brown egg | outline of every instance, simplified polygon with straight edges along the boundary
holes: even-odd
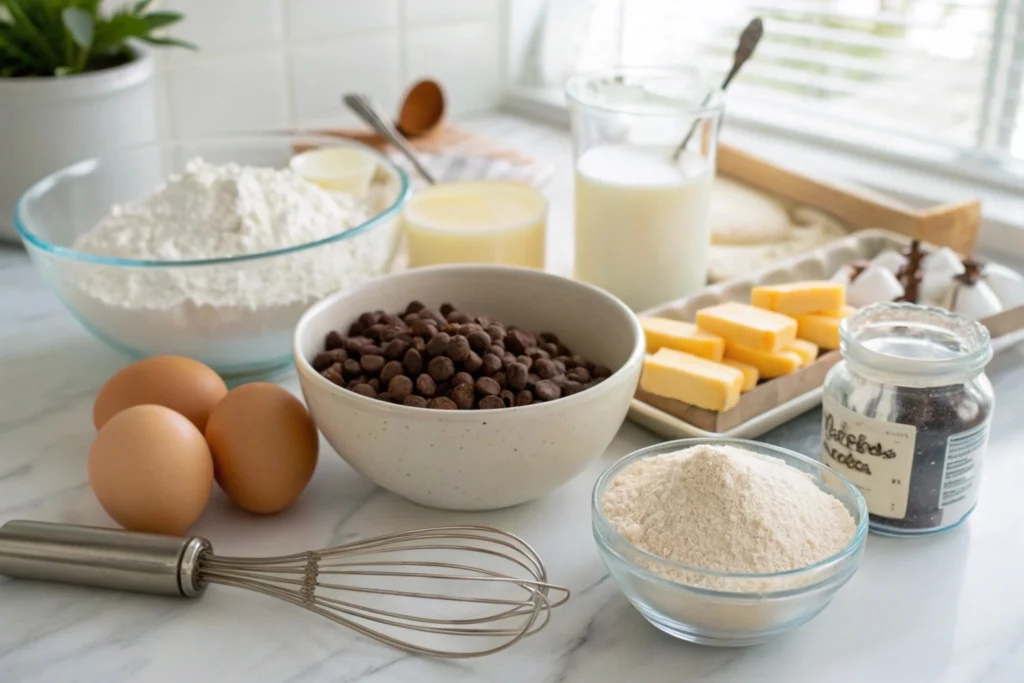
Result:
[[[227,386],[217,373],[207,366],[190,358],[164,355],[144,359],[122,369],[113,375],[100,390],[94,403],[93,416],[95,428],[100,429],[112,417],[124,409],[135,405],[150,404],[165,406],[187,417],[201,432],[204,428],[209,415],[214,407],[227,393]]]
[[[288,507],[297,500],[309,482],[317,463],[319,442],[316,427],[301,401],[284,389],[269,383],[251,383],[233,389],[214,409],[207,423],[205,435],[213,455],[217,482],[233,501],[247,511],[263,514],[275,513]]]
[[[203,435],[187,418],[163,406],[139,405],[125,409],[106,422],[95,437],[89,455],[89,482],[100,504],[117,523],[130,530],[173,535],[184,535],[203,511],[210,497],[214,476],[213,460]]]

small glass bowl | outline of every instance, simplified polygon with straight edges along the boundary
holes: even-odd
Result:
[[[675,637],[699,644],[719,646],[744,646],[760,643],[801,626],[822,611],[859,567],[867,532],[868,513],[862,494],[842,475],[812,459],[786,449],[753,441],[719,438],[702,438],[671,441],[639,450],[621,459],[605,470],[595,485],[592,501],[593,530],[600,556],[611,575],[630,602],[654,626]],[[805,568],[769,574],[739,574],[691,567],[653,555],[629,543],[610,525],[601,508],[601,498],[610,480],[627,466],[639,460],[704,444],[733,446],[778,459],[810,475],[821,489],[833,495],[847,507],[857,526],[852,541],[837,554]],[[709,579],[725,586],[712,588],[697,585]]]
[[[205,363],[224,375],[256,375],[290,363],[293,328],[305,310],[318,299],[390,271],[401,240],[400,211],[410,194],[407,176],[385,156],[364,145],[327,136],[266,134],[262,135],[228,135],[203,139],[155,142],[124,148],[59,169],[29,188],[19,200],[14,217],[15,226],[29,254],[51,289],[87,330],[113,348],[136,358],[162,354],[185,355]],[[78,236],[94,227],[115,204],[140,202],[197,156],[211,163],[287,168],[290,160],[299,150],[326,146],[357,147],[377,159],[380,196],[375,197],[380,213],[363,223],[315,242],[254,254],[187,261],[138,260],[85,253],[72,248]],[[329,263],[333,291],[297,292],[289,273],[324,272]],[[117,292],[141,283],[163,298],[146,307],[119,301]],[[218,296],[236,291],[239,305],[204,303],[207,292]],[[275,301],[252,302],[246,298],[256,284],[272,295]],[[200,297],[183,297],[179,288],[183,282],[200,284]]]

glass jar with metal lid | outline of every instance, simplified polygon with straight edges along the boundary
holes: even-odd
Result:
[[[994,400],[993,389],[983,370],[992,356],[989,332],[979,323],[941,309],[902,303],[883,303],[862,308],[841,323],[840,334],[842,360],[831,369],[824,383],[822,461],[847,476],[864,494],[870,514],[871,530],[890,535],[908,535],[935,532],[955,526],[966,518],[976,505],[981,460],[986,448]]]

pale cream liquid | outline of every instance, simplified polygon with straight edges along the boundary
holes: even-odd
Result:
[[[419,193],[411,200],[403,213],[410,267],[449,263],[485,263],[531,267],[540,269],[544,268],[547,203],[543,196],[532,188],[515,183],[482,181],[454,183],[434,186]]]
[[[646,149],[623,145],[609,145],[586,150],[577,161],[575,179],[575,275],[577,279],[599,286],[617,296],[636,311],[692,294],[706,285],[710,239],[709,212],[713,173],[711,164],[695,154],[685,156],[678,162],[670,161],[671,149]]]

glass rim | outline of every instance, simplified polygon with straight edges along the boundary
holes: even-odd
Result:
[[[686,115],[701,118],[720,115],[724,109],[725,93],[721,88],[707,81],[704,71],[696,67],[629,66],[592,70],[575,74],[567,80],[564,91],[570,102],[601,111],[641,116],[660,117]],[[657,111],[648,108],[602,103],[586,96],[583,91],[586,85],[599,79],[629,76],[660,76],[679,79],[692,78],[701,84],[705,91],[703,104],[693,106],[681,105]]]
[[[596,482],[591,496],[594,531],[624,545],[637,553],[642,557],[662,566],[702,576],[716,577],[731,580],[774,580],[814,574],[839,565],[857,552],[865,542],[869,526],[869,515],[864,497],[853,483],[841,473],[821,462],[786,448],[746,439],[719,437],[698,437],[662,442],[629,453],[606,468]],[[827,471],[841,482],[856,502],[857,513],[855,533],[848,543],[836,553],[808,566],[779,572],[759,573],[740,573],[697,567],[659,556],[643,549],[625,539],[610,523],[604,513],[600,498],[608,482],[626,466],[668,448],[681,449],[702,444],[719,444],[768,450],[811,465],[821,471]],[[648,570],[625,557],[606,542],[603,547],[646,576],[666,582],[671,585],[709,594],[741,597],[749,594],[741,591],[709,588],[672,580]],[[830,579],[831,574],[821,580],[797,587],[749,593],[751,597],[762,598],[766,595],[801,593]]]
[[[198,267],[242,263],[283,256],[353,238],[392,218],[396,218],[411,193],[410,182],[405,172],[382,153],[360,142],[312,132],[297,131],[293,133],[278,134],[240,133],[144,142],[126,146],[69,164],[49,174],[32,184],[17,200],[13,216],[15,230],[25,242],[49,254],[81,262],[101,265],[137,268],[161,268]],[[394,199],[388,207],[360,224],[321,239],[283,248],[249,254],[177,261],[116,257],[90,253],[59,245],[44,238],[29,228],[23,214],[27,203],[42,196],[60,182],[89,174],[101,164],[148,149],[166,151],[192,146],[213,145],[232,143],[255,145],[277,141],[303,141],[318,142],[328,146],[359,148],[373,155],[397,177],[399,186]]]
[[[922,305],[905,302],[880,302],[863,307],[841,321],[839,328],[841,353],[846,361],[873,370],[885,372],[895,376],[925,380],[975,375],[982,372],[993,356],[990,333],[986,327],[979,322],[939,307]],[[970,328],[974,335],[973,347],[947,359],[913,359],[873,350],[860,341],[858,334],[861,330],[857,324],[883,314],[890,310],[894,318],[883,319],[878,322],[902,323],[909,327],[929,324],[926,319],[951,321]]]

